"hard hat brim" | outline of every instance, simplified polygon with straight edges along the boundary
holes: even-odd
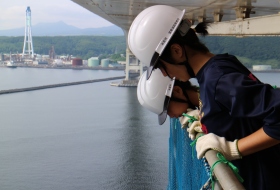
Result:
[[[146,79],[148,80],[154,68],[157,63],[160,56],[159,53],[155,52],[152,57],[150,64],[150,65],[147,70],[147,78]]]
[[[170,102],[171,96],[172,98],[172,93],[175,82],[175,77],[173,77],[173,78],[168,85],[166,91],[165,96],[166,94],[163,107],[163,112],[158,115],[158,121],[161,126],[165,121],[167,116],[168,107]]]
[[[167,116],[167,112],[169,104],[171,98],[168,96],[166,96],[164,102],[163,108],[163,112],[158,115],[158,119],[159,125],[162,125],[166,120]]]
[[[159,125],[161,125],[166,121],[167,115],[167,110],[165,110],[160,114],[158,116],[158,121]]]
[[[151,67],[148,67],[146,71],[147,71],[146,75],[146,79],[147,81],[150,77],[153,71],[154,67],[153,66],[149,66]]]

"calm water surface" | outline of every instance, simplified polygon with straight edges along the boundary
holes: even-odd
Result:
[[[168,176],[168,153],[169,121],[162,126],[157,125],[157,117],[140,106],[136,96],[136,88],[123,88],[113,87],[109,85],[111,81],[102,82],[19,93],[0,95],[0,190],[59,190],[63,189],[68,190],[129,190],[133,189],[140,190],[154,190],[166,189]],[[0,90],[77,81],[118,76],[124,76],[124,71],[65,70],[53,69],[18,68],[14,69],[6,68],[0,68],[0,75],[1,79]],[[280,86],[280,73],[255,73],[256,76],[264,82]]]
[[[0,95],[0,182],[0,190],[46,190],[50,189],[54,190],[113,189],[126,190],[137,189],[166,189],[168,173],[168,147],[169,127],[168,122],[163,126],[158,126],[157,117],[141,107],[137,101],[136,88],[121,88],[109,86],[110,82],[103,82],[26,92]],[[19,68],[14,69],[6,68],[0,68],[1,81],[0,90],[8,89],[93,79],[124,75],[123,71],[66,70]]]

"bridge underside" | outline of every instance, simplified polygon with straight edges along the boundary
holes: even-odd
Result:
[[[74,2],[92,12],[100,16],[123,29],[126,38],[130,26],[136,16],[143,10],[148,7],[159,4],[169,5],[181,9],[185,9],[185,17],[189,19],[194,25],[202,21],[209,20],[214,22],[209,29],[209,35],[228,36],[235,36],[239,37],[248,36],[272,36],[270,35],[279,36],[280,34],[280,0],[267,0],[263,1],[251,0],[197,0],[193,1],[171,0],[139,0],[135,1],[127,0],[71,0]],[[130,79],[129,73],[132,71],[138,70],[142,73],[143,69],[142,64],[138,64],[138,60],[132,59],[133,55],[128,48],[127,50],[126,63],[126,80]]]
[[[251,18],[243,19],[239,19],[231,21],[219,22],[212,23],[211,26],[208,30],[210,35],[227,36],[279,36],[280,34],[280,14],[278,13],[279,14],[264,16]]]

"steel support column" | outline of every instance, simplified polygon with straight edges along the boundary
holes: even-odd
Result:
[[[130,76],[130,71],[134,72],[138,72],[139,71],[140,76],[141,76],[143,72],[143,68],[142,64],[134,55],[129,49],[128,47],[126,50],[126,76],[125,80],[131,80],[132,78]]]

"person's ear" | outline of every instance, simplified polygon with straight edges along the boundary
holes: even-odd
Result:
[[[181,58],[183,55],[183,51],[182,47],[178,44],[172,44],[171,47],[171,54],[175,60],[176,59]]]

